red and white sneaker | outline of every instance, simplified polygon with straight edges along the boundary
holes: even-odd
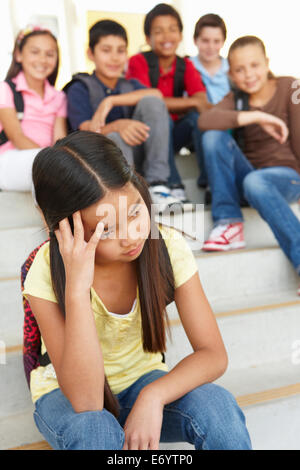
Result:
[[[233,223],[235,224],[220,225],[216,226],[212,231],[208,239],[204,243],[202,250],[205,251],[225,251],[243,248],[246,246],[244,239],[243,228],[243,223]]]

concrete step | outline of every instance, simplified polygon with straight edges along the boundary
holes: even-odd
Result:
[[[197,238],[193,246],[195,250],[201,249],[203,243],[210,233],[213,227],[213,223],[211,215],[211,211],[202,204],[196,204],[196,210],[192,211],[188,208],[183,207],[183,209],[175,214],[166,212],[158,217],[157,221],[176,228],[180,231],[186,232],[191,237]],[[268,225],[259,215],[255,209],[248,207],[242,209],[244,220],[244,236],[248,248],[259,248],[269,246],[278,246],[278,243]],[[290,207],[300,221],[300,205],[294,202]]]
[[[21,266],[27,258],[32,250],[46,239],[47,235],[45,230],[40,226],[31,226],[31,227],[4,229],[0,230],[0,257],[1,261],[0,268],[0,278],[4,278],[18,276],[20,275]]]
[[[293,348],[300,338],[300,299],[293,291],[278,294],[271,301],[271,296],[261,296],[250,303],[244,298],[244,307],[237,308],[238,303],[230,303],[236,306],[234,310],[227,304],[228,310],[219,310],[216,302],[216,309],[212,306],[229,358],[229,369],[238,369],[250,367],[265,363],[290,359],[293,354]],[[168,347],[166,355],[166,363],[172,367],[193,351],[187,338],[177,313],[174,302],[168,308],[171,327],[171,337],[168,341]],[[201,312],[199,312],[199,321],[201,321]]]
[[[18,345],[22,343],[23,339],[23,325],[24,313],[22,301],[20,275],[19,277],[5,278],[0,279],[0,292],[1,304],[0,327],[0,339],[4,342],[7,347]]]
[[[292,290],[297,290],[299,278],[288,260],[279,247],[272,247],[268,248],[244,249],[223,253],[195,253],[199,271],[200,279],[207,297],[210,302],[229,302],[236,297],[248,297]]]
[[[35,206],[33,200],[31,193],[27,192],[10,192],[0,191],[0,205],[1,209],[0,216],[0,230],[4,229],[37,226],[41,226],[43,225],[41,217],[39,212]]]

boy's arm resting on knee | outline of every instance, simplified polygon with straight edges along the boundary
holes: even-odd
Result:
[[[16,111],[12,108],[2,108],[0,111],[0,120],[2,124],[3,128],[9,141],[13,144],[15,148],[20,150],[25,149],[39,148],[40,146],[25,135],[23,131],[19,120],[18,120]]]
[[[202,288],[198,273],[196,273],[187,281],[175,290],[175,301],[182,324],[194,352],[183,359],[167,374],[153,382],[144,388],[141,393],[149,394],[158,398],[163,404],[167,404],[181,397],[190,391],[208,382],[212,382],[222,375],[225,371],[227,367],[227,354],[216,320]]]
[[[57,304],[28,294],[28,299],[33,313],[36,319],[51,362],[55,370],[58,382],[62,391],[69,400],[76,412],[103,410],[104,394],[104,370],[101,350],[94,323],[93,313],[90,306],[90,300],[89,293],[85,299],[83,295],[70,297],[66,293],[66,320],[63,316]]]
[[[139,102],[142,99],[149,96],[155,97],[161,99],[163,99],[161,92],[157,89],[153,88],[143,88],[127,93],[123,93],[109,96],[103,99],[99,105],[93,116],[92,121],[92,125],[93,129],[97,129],[101,128],[105,125],[107,116],[112,109],[117,106],[119,107],[126,106],[136,106]]]

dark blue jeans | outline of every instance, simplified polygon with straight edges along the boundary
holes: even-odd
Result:
[[[245,418],[234,397],[225,389],[217,385],[208,383],[188,393],[176,401],[165,406],[164,410],[161,437],[161,442],[177,442],[184,441],[193,444],[196,449],[211,450],[247,450],[251,449],[251,443],[245,423]],[[117,395],[121,410],[119,420],[106,410],[75,413],[70,403],[62,393],[60,389],[56,389],[37,400],[34,415],[35,421],[39,430],[54,449],[62,450],[89,449],[115,450],[122,449],[124,442],[124,432],[123,427],[127,417],[141,389],[167,372],[155,370],[138,379],[135,383]]]
[[[203,132],[198,128],[198,122],[199,114],[195,111],[191,111],[182,118],[177,121],[173,121],[170,117],[170,135],[169,156],[170,175],[169,177],[169,185],[182,184],[182,181],[177,169],[175,161],[175,154],[180,151],[180,149],[191,144],[193,145],[200,171],[198,182],[203,185],[206,181],[206,177],[204,165],[204,159],[202,147],[202,136]]]
[[[243,215],[239,204],[244,196],[250,205],[258,211],[261,216],[269,225],[280,246],[300,275],[300,222],[289,206],[290,203],[297,201],[300,197],[300,174],[290,167],[268,167],[261,169],[255,169],[242,152],[230,134],[224,131],[211,130],[204,133],[202,140],[207,175],[212,194],[212,215],[215,225],[238,222],[243,222]]]

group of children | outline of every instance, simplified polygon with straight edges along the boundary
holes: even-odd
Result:
[[[232,44],[227,60],[219,56],[227,34],[224,22],[218,15],[205,15],[196,23],[194,39],[200,54],[190,58],[177,56],[176,51],[182,38],[183,25],[177,11],[169,5],[159,4],[145,16],[144,31],[150,50],[127,59],[127,36],[123,26],[111,20],[98,21],[90,30],[88,56],[96,64],[93,74],[76,74],[62,92],[54,89],[59,60],[57,42],[51,32],[34,27],[18,35],[7,82],[0,83],[0,119],[2,127],[0,151],[0,188],[4,190],[28,190],[32,188],[49,230],[50,238],[37,252],[26,277],[23,294],[28,301],[41,333],[43,351],[51,359],[30,371],[30,385],[35,408],[34,416],[38,428],[55,449],[158,449],[160,441],[188,441],[198,449],[250,449],[251,445],[243,414],[230,393],[212,383],[227,368],[227,356],[215,319],[201,285],[195,260],[185,240],[174,230],[155,223],[150,216],[153,201],[162,210],[170,204],[186,203],[187,199],[175,162],[175,153],[185,146],[193,146],[200,167],[199,186],[211,188],[214,229],[202,249],[222,251],[245,247],[241,202],[243,198],[258,211],[271,227],[281,247],[300,275],[300,223],[288,205],[300,198],[300,152],[297,128],[300,121],[300,109],[292,98],[293,78],[275,77],[270,73],[263,42],[254,36],[240,38]],[[162,355],[166,347],[166,306],[174,300],[193,352],[169,371]],[[22,116],[15,102],[20,91],[25,107]],[[103,206],[114,209],[104,217]]]

